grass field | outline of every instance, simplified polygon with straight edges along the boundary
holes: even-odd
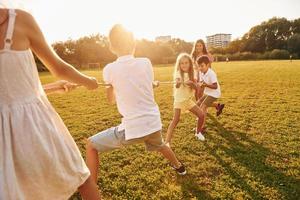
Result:
[[[168,167],[167,161],[155,153],[146,152],[143,145],[137,145],[100,155],[100,171],[98,183],[105,199],[260,199],[300,199],[300,61],[253,61],[245,62],[213,63],[213,68],[217,73],[223,95],[220,101],[226,104],[223,114],[216,119],[214,109],[210,109],[207,124],[206,142],[202,142],[195,140],[192,129],[195,125],[195,117],[190,114],[184,114],[176,130],[172,146],[178,157],[187,167],[188,173],[185,177],[179,176]],[[115,106],[109,106],[104,95],[104,88],[100,88],[95,91],[87,91],[83,87],[64,95],[58,94],[48,96],[50,100],[66,124],[84,156],[86,138],[100,131],[116,125],[120,122],[120,117]],[[172,106],[172,87],[167,84],[155,89],[155,97],[160,109],[164,127],[163,135],[173,115]],[[173,66],[154,67],[156,80],[172,80]],[[43,84],[55,80],[48,74],[43,72],[40,76]],[[102,74],[98,71],[85,71],[84,73],[95,76],[102,81]],[[79,195],[75,194],[71,199],[80,199]]]

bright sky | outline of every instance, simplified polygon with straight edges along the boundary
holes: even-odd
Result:
[[[116,23],[121,23],[135,34],[138,39],[144,38],[152,40],[157,36],[166,35],[170,35],[173,37],[178,37],[187,41],[194,41],[200,38],[205,39],[206,36],[218,33],[231,33],[233,39],[241,36],[245,33],[252,27],[275,16],[290,19],[300,18],[300,0],[193,0],[15,0],[13,4],[10,0],[0,0],[3,3],[13,5],[20,5],[32,13],[40,25],[47,39],[51,43],[58,41],[64,41],[70,38],[77,39],[80,37],[98,33],[107,35],[112,25]]]

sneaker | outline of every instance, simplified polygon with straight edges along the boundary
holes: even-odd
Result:
[[[201,132],[197,132],[199,133],[195,133],[196,138],[201,141],[204,141],[205,139],[205,138]]]
[[[181,175],[185,175],[187,173],[185,167],[181,162],[180,164],[182,165],[178,168],[177,168],[171,165],[171,166],[177,173],[177,174]]]
[[[216,111],[216,116],[219,116],[222,112],[223,108],[224,110],[225,104],[220,104],[219,106],[218,104],[217,113]]]

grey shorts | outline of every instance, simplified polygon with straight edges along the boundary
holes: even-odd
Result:
[[[164,140],[163,142],[161,131],[158,131],[140,138],[136,138],[128,140],[125,140],[125,130],[118,131],[118,127],[113,127],[98,133],[96,135],[92,136],[88,139],[92,144],[95,149],[100,152],[105,152],[120,148],[129,145],[141,143],[144,143],[147,150],[150,151],[156,151],[158,150],[165,145]]]

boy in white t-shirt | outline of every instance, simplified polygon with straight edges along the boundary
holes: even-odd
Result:
[[[209,67],[210,62],[209,58],[205,55],[203,55],[196,60],[197,64],[197,70],[200,71],[200,81],[198,85],[199,87],[204,88],[203,96],[197,101],[197,103],[202,111],[204,115],[203,119],[201,119],[202,126],[201,131],[200,133],[203,134],[205,121],[206,120],[207,110],[219,97],[220,99],[221,93],[220,86],[218,82],[216,73]],[[196,137],[201,136],[199,135],[201,134],[197,133],[195,135]]]
[[[139,143],[145,143],[146,149],[150,151],[159,151],[164,157],[170,161],[172,167],[176,170],[178,174],[183,175],[186,173],[185,167],[179,162],[171,148],[166,145],[162,138],[161,131],[162,127],[159,109],[154,99],[153,86],[154,75],[152,65],[149,59],[145,58],[136,58],[133,56],[135,48],[135,42],[133,34],[120,25],[114,25],[109,34],[110,48],[111,51],[118,56],[117,60],[105,66],[103,70],[103,78],[106,83],[111,85],[106,88],[107,96],[110,103],[116,102],[119,113],[123,116],[121,125],[107,129],[89,138],[87,146],[87,163],[94,181],[97,182],[98,167],[99,163],[98,152],[102,152],[109,151],[120,148],[124,146]]]

